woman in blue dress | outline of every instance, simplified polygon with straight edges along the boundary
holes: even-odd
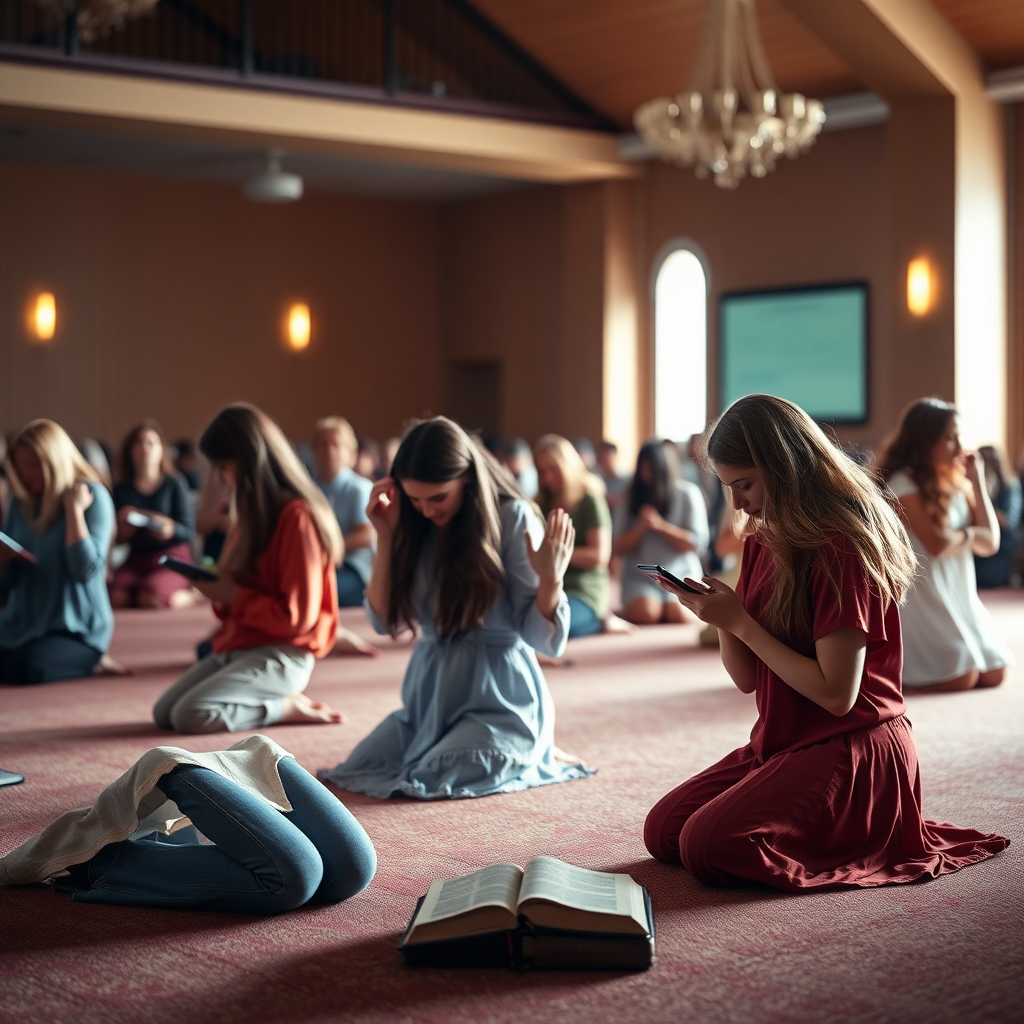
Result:
[[[402,685],[403,708],[392,713],[335,768],[321,770],[320,777],[344,789],[377,797],[403,795],[423,799],[473,797],[518,790],[590,775],[588,767],[561,753],[553,744],[554,708],[533,649],[555,658],[563,654],[568,632],[569,608],[561,583],[574,545],[574,531],[565,510],[553,510],[544,530],[538,515],[498,464],[453,421],[439,417],[418,423],[404,437],[393,464],[392,475],[373,486],[368,511],[378,536],[378,547],[364,605],[377,632],[394,635],[409,626],[421,632]]]

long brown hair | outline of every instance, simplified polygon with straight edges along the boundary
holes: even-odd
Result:
[[[953,492],[960,484],[960,475],[953,469],[938,471],[932,460],[932,452],[936,444],[958,413],[954,405],[934,397],[914,401],[904,409],[893,433],[883,444],[877,463],[887,481],[899,470],[905,470],[916,485],[929,515],[937,525],[945,525]]]
[[[847,457],[803,410],[791,402],[769,395],[750,395],[735,402],[705,433],[707,457],[716,465],[760,470],[764,485],[764,505],[753,530],[773,554],[777,576],[761,615],[761,625],[779,638],[810,639],[809,577],[819,561],[839,596],[836,561],[827,550],[837,534],[849,538],[882,602],[902,603],[915,573],[915,561],[908,535],[875,478]]]
[[[36,534],[40,535],[58,518],[64,493],[78,481],[102,484],[99,474],[90,466],[63,428],[51,420],[38,419],[32,421],[15,434],[9,445],[5,470],[15,496],[20,503],[24,520]],[[19,448],[26,448],[32,451],[40,461],[43,470],[44,486],[43,494],[38,497],[29,493],[17,472],[14,456]]]
[[[133,460],[132,450],[140,435],[145,431],[151,431],[156,434],[160,441],[162,449],[160,469],[163,477],[178,476],[177,472],[169,456],[166,437],[160,425],[154,420],[146,419],[134,426],[123,441],[119,456],[119,480],[130,484],[134,483],[136,471]]]
[[[239,403],[224,408],[205,430],[200,441],[200,451],[213,463],[233,462],[237,465],[235,500],[238,522],[237,541],[230,558],[232,568],[243,576],[252,574],[257,560],[269,543],[283,507],[291,501],[299,498],[309,507],[326,556],[334,565],[341,561],[343,545],[339,526],[329,503],[311,479],[279,427],[265,414],[253,406]]]
[[[505,575],[501,557],[500,504],[513,499],[526,500],[509,473],[473,438],[456,423],[442,416],[415,423],[404,435],[391,468],[399,498],[399,521],[393,540],[390,589],[386,623],[392,634],[415,620],[412,590],[424,545],[436,528],[415,509],[402,488],[402,480],[441,484],[460,479],[466,481],[461,504],[444,533],[438,535],[434,576],[437,598],[434,627],[442,637],[459,637],[478,627],[504,585]]]

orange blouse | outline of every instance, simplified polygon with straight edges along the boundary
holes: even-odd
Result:
[[[269,645],[290,645],[308,650],[318,658],[324,657],[333,647],[339,620],[336,575],[323,547],[310,510],[304,501],[295,499],[283,508],[269,543],[256,562],[253,578],[243,585],[230,607],[213,606],[223,625],[212,640],[214,652],[220,653]]]

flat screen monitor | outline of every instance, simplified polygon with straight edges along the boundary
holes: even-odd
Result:
[[[862,423],[868,419],[868,289],[865,281],[838,284],[725,294],[720,299],[719,336],[719,369],[721,409],[747,394],[768,393],[793,401],[819,422]]]

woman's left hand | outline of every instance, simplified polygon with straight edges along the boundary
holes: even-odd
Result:
[[[229,573],[223,573],[214,581],[199,580],[194,582],[193,586],[197,589],[212,602],[226,607],[231,605],[241,589]]]
[[[559,508],[552,510],[548,517],[545,533],[537,549],[533,548],[529,535],[525,538],[528,557],[532,567],[541,580],[559,582],[563,579],[574,549],[575,533],[571,518],[565,510]]]
[[[964,451],[962,457],[964,461],[964,469],[967,480],[980,490],[984,476],[984,464],[981,455],[975,451]]]
[[[176,524],[174,520],[167,516],[155,513],[149,512],[147,514],[158,525],[149,528],[151,532],[162,539],[166,540],[170,539],[174,536],[176,528]]]
[[[730,632],[735,632],[747,614],[738,596],[729,586],[716,578],[705,576],[702,584],[709,589],[707,593],[697,594],[678,588],[663,578],[657,578],[658,584],[664,589],[677,596],[682,604],[704,622]],[[690,578],[686,578],[685,582],[698,586],[702,585]]]

